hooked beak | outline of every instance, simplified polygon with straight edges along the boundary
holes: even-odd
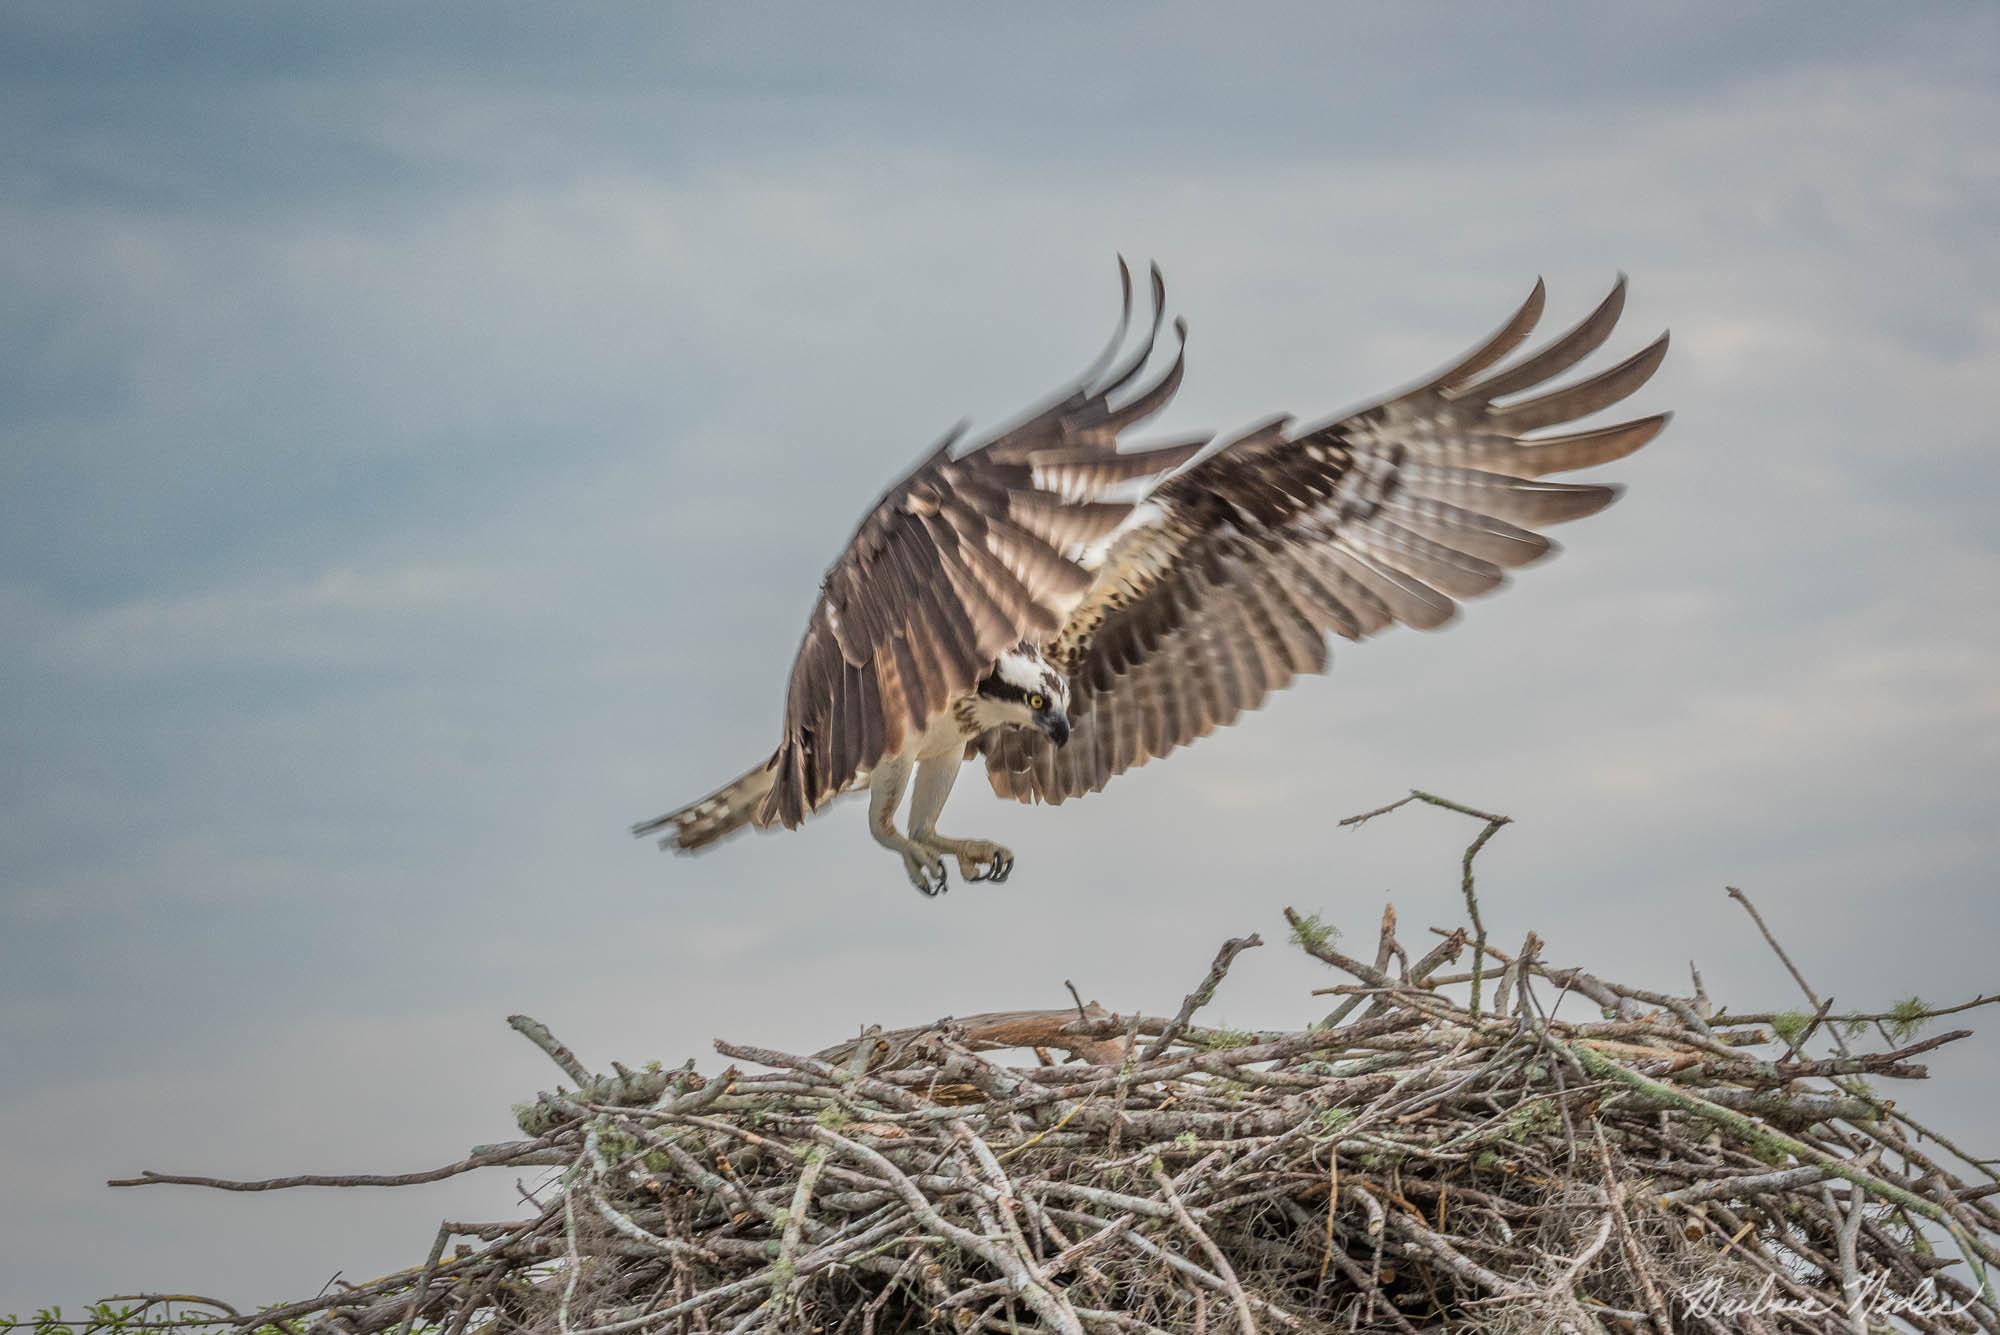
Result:
[[[1070,738],[1070,726],[1066,717],[1059,714],[1049,714],[1040,719],[1040,727],[1057,748],[1062,748]]]

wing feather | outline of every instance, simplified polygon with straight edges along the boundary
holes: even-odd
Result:
[[[1035,484],[1070,500],[1086,500],[1114,487],[1140,479],[1158,476],[1189,460],[1207,444],[1208,437],[1133,452],[1111,453],[1092,446],[1053,447],[1034,452],[1029,459]]]
[[[1621,272],[1609,293],[1592,313],[1566,333],[1550,342],[1546,347],[1514,364],[1507,370],[1481,380],[1470,392],[1494,399],[1530,389],[1546,382],[1575,366],[1604,343],[1615,327],[1623,311],[1627,288],[1627,277]]]
[[[1456,603],[1412,574],[1371,558],[1368,552],[1344,538],[1326,552],[1328,560],[1372,594],[1386,610],[1391,620],[1423,629],[1437,629],[1449,623],[1456,615]]]
[[[1543,312],[1546,298],[1545,284],[1539,277],[1527,299],[1495,333],[1436,376],[1424,387],[1429,390],[1453,390],[1505,358],[1531,335]]]
[[[1379,513],[1413,533],[1473,557],[1481,558],[1503,569],[1517,569],[1550,554],[1556,547],[1548,538],[1489,515],[1423,497],[1402,496],[1384,503]]]
[[[1274,630],[1288,670],[1291,674],[1316,673],[1325,668],[1327,650],[1324,637],[1296,596],[1280,565],[1273,564],[1266,567],[1253,588],[1260,599],[1267,622]]]
[[[1498,587],[1504,578],[1499,566],[1423,536],[1399,524],[1380,511],[1350,526],[1350,538],[1377,560],[1416,577],[1439,592],[1457,598],[1473,597]]]
[[[1489,410],[1490,421],[1502,431],[1514,435],[1581,418],[1625,399],[1652,378],[1667,354],[1669,339],[1664,333],[1659,339],[1624,362],[1576,384],[1504,407]]]
[[[1405,466],[1403,496],[1449,503],[1492,518],[1522,524],[1557,523],[1594,514],[1615,499],[1619,491],[1612,486],[1529,482],[1523,478],[1470,468],[1442,467],[1413,463]],[[1648,420],[1664,425],[1665,417]]]
[[[1125,520],[1132,507],[1125,504],[1088,501],[1065,503],[1042,492],[1017,490],[1008,492],[1007,515],[1015,524],[1037,535],[1071,559],[1079,557],[1084,550],[1108,536]]]
[[[1155,263],[1149,273],[1152,299],[1150,325],[1146,338],[1136,346],[1123,367],[1112,371],[1088,404],[1082,405],[1071,415],[1072,429],[1088,429],[1100,423],[1111,411],[1107,401],[1134,382],[1151,360],[1165,316],[1165,286],[1162,271]]]

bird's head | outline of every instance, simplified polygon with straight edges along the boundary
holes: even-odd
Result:
[[[1047,736],[1059,747],[1066,743],[1071,733],[1068,712],[1070,700],[1067,678],[1045,660],[1034,646],[1022,645],[999,657],[993,670],[977,684],[977,719],[986,728],[1020,727],[1033,728]]]

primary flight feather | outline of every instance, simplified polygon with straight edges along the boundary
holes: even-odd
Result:
[[[1437,629],[1455,616],[1458,600],[1500,587],[1506,574],[1555,550],[1538,529],[1603,510],[1619,489],[1538,480],[1622,458],[1656,437],[1667,414],[1577,432],[1533,435],[1619,403],[1650,379],[1666,353],[1666,335],[1604,372],[1548,388],[1606,341],[1623,310],[1624,278],[1587,318],[1531,354],[1502,366],[1530,335],[1545,305],[1542,283],[1491,337],[1429,380],[1334,421],[1301,429],[1278,417],[1210,449],[1209,437],[1121,448],[1121,435],[1166,406],[1184,372],[1185,325],[1165,371],[1145,380],[1164,320],[1165,286],[1154,268],[1150,328],[1121,361],[1131,310],[1131,276],[1121,260],[1122,311],[1116,335],[1071,393],[984,444],[957,451],[955,432],[881,496],[827,574],[790,675],[782,740],[768,760],[702,799],[633,829],[694,852],[745,826],[793,828],[840,793],[868,790],[871,834],[900,857],[910,881],[928,896],[945,889],[947,856],[967,880],[1006,880],[1014,855],[993,842],[941,836],[935,824],[964,760],[980,754],[996,794],[1059,804],[1228,724],[1297,677],[1328,667],[1327,632],[1357,641],[1395,624]],[[907,833],[894,819],[914,778]]]

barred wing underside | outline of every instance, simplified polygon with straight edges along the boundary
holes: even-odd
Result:
[[[1417,387],[1324,426],[1296,431],[1282,418],[1244,434],[1157,488],[1142,514],[1115,538],[1089,589],[1049,641],[1051,654],[1071,677],[1071,740],[1064,749],[1026,730],[991,735],[982,742],[994,791],[1021,800],[1055,802],[1101,789],[1112,777],[1227,725],[1300,675],[1328,666],[1327,631],[1357,641],[1398,623],[1436,629],[1455,617],[1458,600],[1499,588],[1507,572],[1554,550],[1537,528],[1595,513],[1617,498],[1617,487],[1543,482],[1535,479],[1620,459],[1653,439],[1669,420],[1665,414],[1577,433],[1536,437],[1529,433],[1577,420],[1624,399],[1651,378],[1667,351],[1666,336],[1615,367],[1560,388],[1544,388],[1603,344],[1623,311],[1623,276],[1608,296],[1582,323],[1509,367],[1487,374],[1527,338],[1543,311],[1542,284],[1496,333],[1445,371]]]

